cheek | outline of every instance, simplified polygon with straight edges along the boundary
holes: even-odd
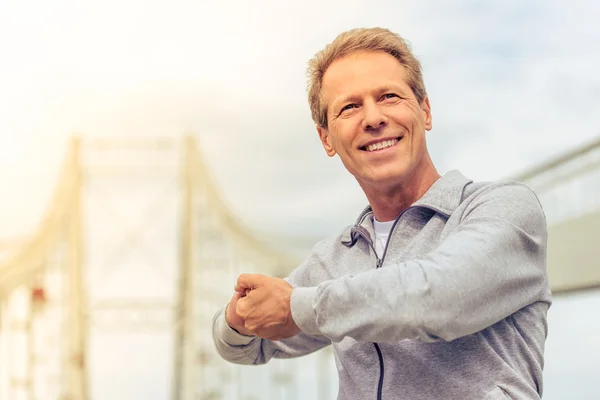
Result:
[[[352,145],[353,141],[353,136],[350,128],[341,124],[336,130],[336,134],[331,137],[331,142],[332,146],[339,152],[347,152]]]
[[[402,104],[392,110],[391,111],[390,117],[396,122],[400,125],[408,129],[412,129],[422,123],[423,119],[421,111],[423,111],[419,108],[415,108],[413,105]]]

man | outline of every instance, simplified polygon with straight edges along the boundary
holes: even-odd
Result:
[[[440,177],[428,153],[425,135],[432,127],[432,115],[419,64],[402,38],[385,29],[357,29],[341,34],[310,62],[309,103],[322,145],[329,156],[337,155],[365,192],[369,205],[352,226],[315,246],[310,257],[285,280],[261,275],[240,275],[231,302],[214,316],[213,335],[216,346],[223,359],[242,364],[263,364],[273,357],[286,358],[302,356],[332,344],[339,374],[339,398],[344,400],[393,399],[540,399],[542,392],[543,351],[547,330],[546,317],[551,301],[546,269],[546,221],[536,195],[524,185],[515,182],[475,183],[454,170]]]

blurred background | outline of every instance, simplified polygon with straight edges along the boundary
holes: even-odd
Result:
[[[367,201],[338,159],[329,159],[321,149],[306,101],[306,61],[342,31],[354,27],[383,26],[408,38],[422,64],[435,122],[427,143],[440,173],[455,169],[476,180],[516,178],[528,183],[540,195],[550,226],[548,267],[554,293],[546,351],[544,399],[599,399],[600,366],[600,270],[597,240],[600,227],[600,37],[600,5],[596,0],[479,1],[306,0],[301,2],[255,1],[55,1],[1,0],[0,5],[0,357],[0,399],[158,399],[335,399],[338,380],[330,351],[326,350],[298,360],[274,361],[262,367],[236,367],[218,360],[211,339],[211,316],[228,300],[239,272],[261,272],[283,276],[305,257],[314,243],[352,223]]]

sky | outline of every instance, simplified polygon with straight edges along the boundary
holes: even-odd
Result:
[[[341,31],[356,26],[385,26],[406,36],[422,63],[433,112],[433,128],[427,141],[439,171],[458,169],[475,180],[507,177],[600,134],[600,116],[592,105],[600,101],[599,52],[593,52],[600,40],[600,30],[595,22],[598,7],[594,1],[575,1],[566,6],[563,1],[452,2],[395,2],[332,1],[318,5],[311,1],[288,4],[272,1],[222,3],[194,2],[108,1],[97,3],[59,1],[33,2],[8,0],[0,5],[0,165],[6,223],[0,230],[0,237],[31,229],[41,214],[66,148],[65,138],[74,132],[92,136],[174,136],[191,133],[197,135],[203,153],[231,208],[250,224],[260,223],[274,232],[321,236],[338,230],[360,211],[366,202],[355,181],[346,172],[337,158],[329,159],[320,146],[306,103],[306,61]]]
[[[433,129],[428,135],[428,146],[440,173],[455,169],[476,180],[491,180],[510,176],[600,135],[600,74],[600,24],[600,5],[594,0],[552,0],[491,2],[470,0],[453,1],[305,1],[292,3],[276,1],[138,1],[106,0],[102,2],[3,0],[0,4],[0,185],[3,197],[0,206],[0,243],[32,235],[52,193],[71,133],[99,137],[195,135],[226,202],[243,222],[278,236],[319,238],[336,232],[353,221],[365,204],[365,197],[337,158],[329,159],[321,147],[306,103],[306,61],[342,31],[354,27],[383,26],[406,37],[423,64],[425,82],[432,105]]]

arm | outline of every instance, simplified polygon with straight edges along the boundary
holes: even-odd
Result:
[[[213,339],[217,350],[221,357],[228,361],[239,364],[266,364],[272,357],[279,358],[293,358],[309,354],[331,344],[330,340],[319,334],[309,334],[301,332],[290,338],[274,341],[254,336],[248,336],[238,333],[227,324],[225,312],[226,307],[222,307],[215,315],[213,319]],[[297,268],[287,280],[293,287],[308,285],[310,284],[308,277],[308,267],[311,263],[307,261]]]
[[[529,304],[542,300],[550,301],[545,263],[546,255],[546,221],[536,196],[525,185],[511,184],[492,188],[480,194],[470,205],[457,229],[435,250],[420,259],[406,261],[347,277],[326,281],[315,287],[294,289],[291,299],[292,315],[297,325],[305,332],[324,335],[333,341],[341,341],[345,336],[360,341],[390,342],[405,339],[419,339],[425,341],[451,340],[483,330]]]

